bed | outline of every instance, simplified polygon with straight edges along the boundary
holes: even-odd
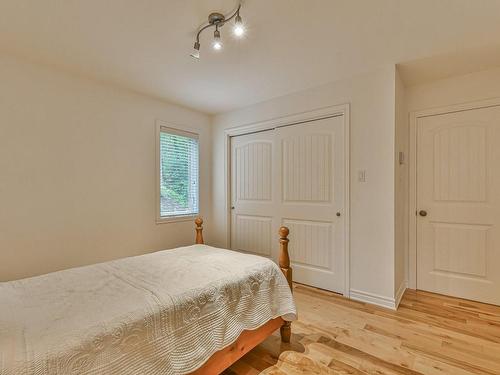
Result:
[[[280,228],[280,252],[279,267],[269,259],[204,245],[202,221],[199,217],[196,221],[196,241],[195,245],[66,270],[35,277],[0,284],[0,375],[96,374],[219,374],[279,328],[283,342],[290,342],[291,323],[297,316],[291,292],[291,271],[288,250],[288,228]]]

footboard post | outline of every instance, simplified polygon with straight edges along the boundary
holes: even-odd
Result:
[[[203,229],[203,225],[202,227],[203,221],[204,220],[200,217],[198,217],[195,219],[196,229],[196,238],[195,243],[198,244],[204,244],[203,235],[202,233]]]
[[[286,278],[291,290],[293,291],[292,286],[292,269],[290,266],[290,259],[288,249],[288,245],[289,241],[288,237],[289,233],[289,229],[283,226],[279,229],[280,239],[280,244],[279,265],[283,273]],[[285,321],[280,329],[281,337],[282,342],[286,343],[290,343],[291,333],[291,322]]]

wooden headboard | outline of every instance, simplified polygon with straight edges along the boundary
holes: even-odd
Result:
[[[203,229],[203,225],[202,227],[203,221],[204,220],[200,217],[198,217],[195,219],[196,229],[196,236],[195,243],[198,244],[204,244],[203,233],[202,235]]]

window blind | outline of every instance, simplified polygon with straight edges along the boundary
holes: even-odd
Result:
[[[166,217],[199,214],[199,146],[198,135],[192,133],[164,127],[161,127],[159,140],[160,146],[160,217]]]

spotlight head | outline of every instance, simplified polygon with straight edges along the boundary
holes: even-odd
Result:
[[[240,37],[244,35],[245,31],[241,16],[240,17],[239,12],[235,18],[235,23],[233,29],[233,33],[236,37]]]
[[[197,40],[194,44],[193,50],[190,56],[196,59],[199,59],[200,57],[200,51],[199,53],[200,48],[200,44]]]
[[[221,50],[222,48],[222,43],[220,35],[220,32],[217,27],[214,33],[214,39],[212,45],[213,49],[217,51]]]

